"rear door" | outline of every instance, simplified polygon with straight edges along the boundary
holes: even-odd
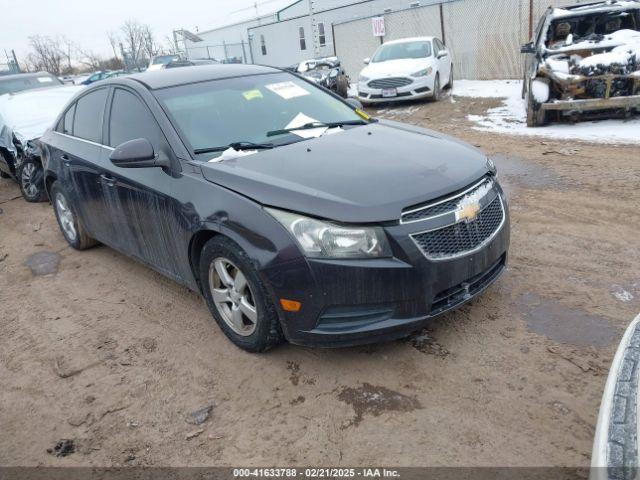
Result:
[[[68,108],[56,130],[56,135],[60,137],[55,143],[51,153],[57,156],[58,163],[61,167],[59,178],[67,192],[71,195],[85,227],[91,236],[107,244],[112,244],[116,238],[115,231],[107,220],[109,207],[105,200],[103,192],[104,172],[102,165],[110,150],[103,145],[103,121],[108,89],[106,87],[93,90],[82,96]]]

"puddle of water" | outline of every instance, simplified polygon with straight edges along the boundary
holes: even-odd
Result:
[[[45,251],[37,252],[31,255],[25,260],[24,265],[30,268],[33,275],[37,276],[48,275],[57,273],[61,257],[58,253]]]
[[[527,188],[536,189],[556,189],[569,186],[568,182],[559,176],[550,168],[537,164],[527,162],[515,156],[499,155],[495,155],[491,157],[498,169],[499,178],[503,187],[508,195],[511,196],[512,189],[515,185]]]
[[[384,387],[364,383],[361,387],[354,388],[350,387],[344,387],[338,395],[338,399],[352,406],[355,413],[355,417],[348,426],[352,425],[357,426],[366,414],[378,416],[385,412],[393,411],[402,412],[407,412],[422,408],[421,404],[415,398],[407,396]]]
[[[619,339],[619,333],[617,329],[607,318],[566,307],[550,299],[544,299],[532,293],[525,293],[518,298],[517,305],[519,310],[523,311],[528,329],[534,333],[544,336],[556,342],[560,343],[586,347],[604,347],[609,346]]]

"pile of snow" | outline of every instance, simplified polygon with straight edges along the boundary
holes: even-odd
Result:
[[[555,138],[573,139],[603,143],[640,143],[640,117],[629,120],[610,120],[586,122],[581,122],[574,124],[552,124],[546,127],[530,128],[526,127],[526,106],[521,97],[522,82],[513,80],[478,81],[460,80],[455,83],[453,95],[461,97],[484,98],[492,97],[504,99],[502,106],[490,109],[483,115],[467,115],[468,119],[476,124],[476,129],[489,132]]]
[[[37,139],[50,127],[64,107],[76,93],[86,87],[73,85],[39,90],[29,90],[12,95],[6,94],[0,96],[0,146],[7,148],[10,152],[15,152],[12,140],[12,134],[23,144],[30,140]]]

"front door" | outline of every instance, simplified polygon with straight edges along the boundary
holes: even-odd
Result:
[[[158,168],[120,168],[107,161],[105,167],[113,181],[106,195],[116,208],[115,219],[126,252],[139,258],[164,273],[178,279],[183,279],[185,261],[183,254],[188,220],[181,214],[182,210],[173,198],[172,193],[183,179],[174,172]],[[135,92],[118,86],[114,91],[110,102],[108,128],[107,132],[109,145],[114,148],[127,141],[139,138],[145,138],[151,142],[157,155],[170,158],[173,154],[158,124],[143,100]]]

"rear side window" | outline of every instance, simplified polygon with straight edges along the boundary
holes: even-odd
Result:
[[[130,92],[122,89],[115,89],[113,97],[109,126],[109,145],[115,147],[127,141],[140,138],[144,138],[150,141],[156,151],[160,148],[161,132],[154,118],[146,106],[137,96]]]
[[[73,135],[73,124],[75,112],[75,104],[73,104],[67,111],[62,119],[61,124],[58,130],[62,133],[69,135]]]
[[[107,96],[107,89],[103,88],[92,92],[82,97],[76,102],[74,122],[73,123],[73,135],[83,139],[98,143],[102,143],[102,124],[105,104]]]

